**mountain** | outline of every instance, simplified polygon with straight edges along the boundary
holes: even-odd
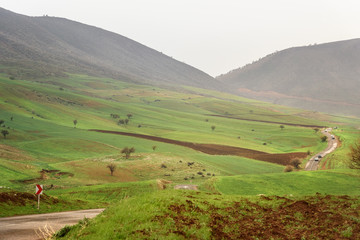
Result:
[[[268,101],[279,104],[336,114],[353,115],[360,116],[360,39],[348,40],[309,46],[291,48],[271,54],[253,63],[232,71],[216,78],[225,84],[229,84],[235,91],[239,95],[256,99]]]
[[[64,76],[68,73],[83,73],[95,76],[101,76],[124,80],[130,82],[160,85],[185,85],[218,89],[222,87],[214,78],[203,72],[132,40],[122,36],[105,30],[62,18],[50,17],[30,17],[22,15],[0,8],[0,59],[1,71],[19,78],[40,78],[46,76]]]

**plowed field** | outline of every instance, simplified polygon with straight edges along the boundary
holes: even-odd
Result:
[[[274,163],[282,165],[288,165],[292,159],[297,158],[303,158],[307,156],[307,153],[303,152],[290,153],[278,154],[273,154],[254,150],[243,148],[223,145],[213,144],[204,144],[188,142],[175,140],[159,137],[147,135],[132,133],[116,131],[96,130],[94,129],[89,131],[91,131],[128,136],[135,137],[166,143],[177,145],[190,148],[207,154],[214,155],[232,155],[244,157],[253,159],[263,161]]]

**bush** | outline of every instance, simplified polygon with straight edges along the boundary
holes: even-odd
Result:
[[[350,147],[349,159],[348,162],[349,168],[354,169],[360,169],[360,140],[359,138],[358,142],[351,146]]]
[[[293,158],[290,162],[291,166],[292,166],[297,169],[299,169],[301,164],[302,163],[300,159],[296,158],[294,160]]]
[[[161,164],[161,168],[166,168],[168,167],[164,164]]]
[[[293,166],[289,165],[288,165],[284,168],[284,172],[292,172],[294,168]]]

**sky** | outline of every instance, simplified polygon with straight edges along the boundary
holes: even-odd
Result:
[[[223,74],[257,60],[271,53],[292,47],[323,43],[356,38],[360,38],[360,0],[354,0],[188,0],[41,0],[0,0],[0,7],[18,13],[30,16],[41,16],[45,15],[65,18],[102,28],[122,35],[195,67],[213,76]]]

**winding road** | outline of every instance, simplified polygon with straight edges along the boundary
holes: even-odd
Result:
[[[44,230],[44,227],[50,228],[55,231],[57,231],[62,228],[66,225],[72,225],[76,224],[80,220],[87,218],[92,218],[100,213],[105,209],[91,209],[89,210],[71,211],[54,213],[40,214],[10,217],[0,218],[0,240],[37,240],[42,239],[36,233],[40,229]]]
[[[334,139],[331,137],[333,136],[331,133],[332,129],[330,128],[328,128],[322,131],[322,132],[326,137],[327,135],[328,142],[328,144],[327,148],[323,151],[318,153],[309,160],[306,165],[305,168],[306,171],[313,171],[318,169],[319,164],[323,158],[324,157],[328,154],[332,152],[337,148],[338,144],[338,140],[334,135]],[[323,157],[316,161],[314,160],[320,155]]]

